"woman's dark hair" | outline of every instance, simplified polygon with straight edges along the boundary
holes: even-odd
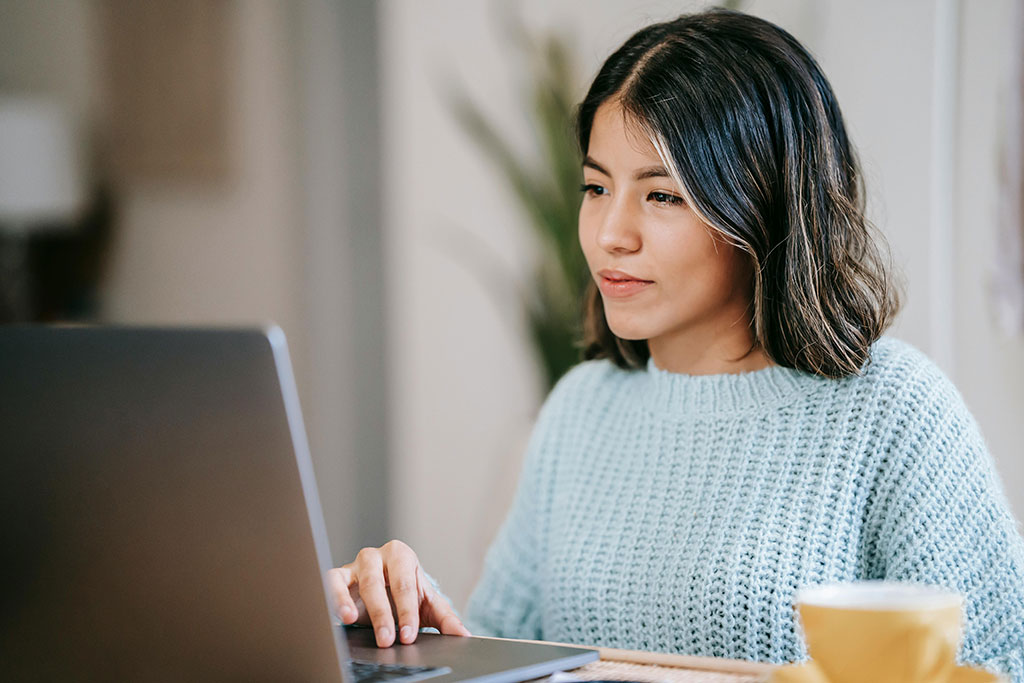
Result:
[[[858,374],[869,357],[870,346],[890,324],[899,306],[899,294],[879,248],[885,245],[865,217],[861,172],[832,89],[814,59],[789,33],[767,21],[735,11],[715,9],[642,28],[606,60],[577,112],[576,130],[582,155],[586,157],[595,111],[609,99],[619,103],[628,119],[646,132],[683,191],[686,202],[720,237],[748,254],[753,265],[753,334],[755,342],[774,363],[832,378]],[[622,368],[641,368],[650,356],[646,340],[624,340],[611,333],[597,288],[591,280],[585,296],[583,352],[585,358],[609,358]]]

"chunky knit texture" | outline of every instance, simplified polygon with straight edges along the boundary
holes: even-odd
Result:
[[[880,578],[948,586],[966,595],[965,632],[960,661],[1011,674],[1014,683],[1024,683],[1024,545],[979,429],[953,385],[921,352],[898,340],[884,337],[872,347],[872,358],[860,376],[831,380],[780,366],[742,374],[692,376],[663,371],[650,362],[645,370],[625,371],[604,360],[582,362],[559,381],[542,408],[528,446],[519,486],[510,512],[487,556],[484,571],[465,612],[467,627],[476,634],[778,662],[806,659],[791,599],[800,586],[836,581]]]

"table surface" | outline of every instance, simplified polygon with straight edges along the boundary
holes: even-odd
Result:
[[[571,671],[572,675],[584,681],[608,679],[634,681],[645,683],[750,683],[766,681],[768,673],[735,672],[723,670],[715,670],[680,667],[609,660],[600,660]]]

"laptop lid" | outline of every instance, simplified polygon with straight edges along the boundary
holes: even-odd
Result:
[[[6,577],[0,596],[0,680],[348,680],[345,629],[333,626],[323,581],[331,559],[285,337],[281,330],[77,327],[0,327],[0,558]],[[369,629],[351,631],[356,658],[377,663],[440,667],[432,681],[494,683],[527,680],[596,660],[597,651],[575,647],[421,634],[416,644],[377,649]]]
[[[284,336],[280,329],[248,330],[9,327],[0,330],[0,557],[6,577],[0,599],[0,679],[147,680],[341,680],[341,662],[348,657],[340,630],[332,627],[322,581],[330,556]]]

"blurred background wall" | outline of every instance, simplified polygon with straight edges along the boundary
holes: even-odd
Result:
[[[177,3],[124,3],[119,0],[1,0],[0,5],[0,96],[47,97],[66,107],[76,119],[91,184],[109,184],[114,215],[94,303],[68,317],[124,324],[280,324],[289,340],[334,554],[342,558],[385,535],[387,520],[387,431],[383,387],[382,303],[376,161],[380,153],[374,135],[376,104],[374,4],[359,3],[199,0]],[[217,168],[120,168],[115,157],[114,87],[131,87],[117,71],[136,49],[164,78],[195,51],[194,33],[204,34],[205,48],[223,62],[208,64],[209,71],[223,71],[224,91],[191,93],[186,77],[155,85],[144,74],[132,74],[160,106],[174,107],[174,97],[207,97],[197,108],[224,131]],[[181,41],[160,46],[156,54],[145,45],[163,39],[162,23],[175,16],[176,7],[190,18]],[[141,114],[155,117],[156,135],[181,136],[176,120],[165,121],[143,104]],[[146,36],[128,20],[148,23]],[[110,40],[120,40],[121,52],[110,50]]]
[[[276,320],[289,335],[336,562],[348,561],[359,547],[397,537],[407,541],[461,609],[480,570],[483,554],[512,497],[527,436],[546,389],[513,287],[528,287],[539,248],[507,184],[451,114],[443,85],[458,84],[527,158],[536,141],[523,97],[528,71],[511,38],[511,16],[533,33],[564,35],[577,59],[579,97],[606,56],[641,26],[706,4],[680,0],[430,0],[345,1],[207,0],[186,3],[201,17],[203,2],[218,4],[224,84],[216,109],[224,126],[224,169],[213,176],[117,174],[108,153],[115,124],[107,37],[118,3],[101,0],[0,0],[0,96],[35,92],[58,99],[75,114],[92,179],[109,185],[114,218],[93,305],[75,313],[80,318],[122,323],[152,322],[237,324]],[[740,5],[789,29],[817,56],[836,91],[866,172],[870,214],[889,239],[908,284],[907,304],[893,333],[924,350],[954,379],[983,430],[1019,519],[1024,513],[1024,338],[997,330],[988,283],[997,252],[998,159],[1004,139],[1013,31],[1014,1],[751,0]]]

